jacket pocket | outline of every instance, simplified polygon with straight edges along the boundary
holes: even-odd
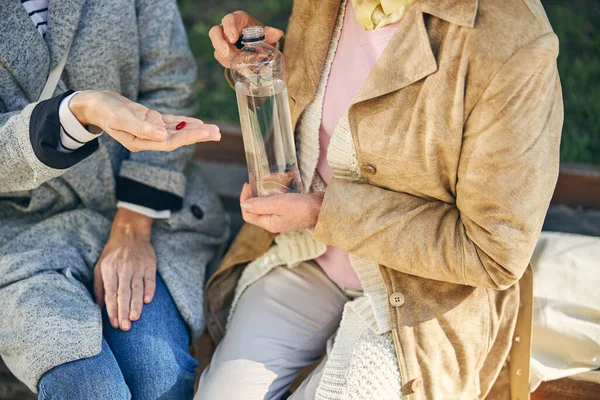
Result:
[[[490,340],[490,314],[489,301],[485,289],[431,280],[403,274],[401,278],[395,276],[393,284],[395,292],[404,293],[405,301],[402,307],[396,309],[398,336],[402,345],[402,352],[406,366],[406,380],[410,381],[420,377],[424,383],[423,387],[425,399],[473,399],[478,397],[480,392],[480,373],[483,359],[488,352]]]

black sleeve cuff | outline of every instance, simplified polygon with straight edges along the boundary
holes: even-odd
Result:
[[[73,91],[68,91],[63,94],[44,101],[39,102],[32,111],[29,130],[32,147],[35,154],[42,163],[51,168],[58,169],[67,169],[86,158],[97,150],[99,146],[98,139],[93,140],[71,153],[63,153],[57,150],[58,145],[60,138],[60,130],[59,107],[62,100],[66,97],[73,93]]]
[[[118,200],[134,204],[156,210],[164,210],[179,211],[183,206],[183,198],[169,192],[157,189],[127,178],[119,177],[116,184],[116,196]]]

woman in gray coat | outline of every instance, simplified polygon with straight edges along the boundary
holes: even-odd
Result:
[[[4,0],[0,2],[0,210],[0,355],[12,372],[43,399],[184,399],[192,396],[196,362],[186,351],[191,340],[203,330],[202,291],[205,268],[228,235],[227,220],[215,196],[209,191],[196,170],[185,168],[194,150],[185,144],[219,139],[218,129],[193,118],[170,115],[193,115],[195,67],[175,0]],[[61,77],[55,88],[45,82],[58,70]],[[146,152],[138,150],[174,150],[169,152]]]

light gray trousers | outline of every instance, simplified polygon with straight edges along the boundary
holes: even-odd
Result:
[[[217,348],[210,365],[203,373],[195,400],[245,400],[280,399],[304,367],[315,362],[325,351],[327,341],[336,331],[339,325],[344,305],[350,299],[336,284],[331,281],[315,263],[305,262],[293,268],[277,267],[245,290],[235,308],[225,336]],[[313,399],[323,370],[324,360],[289,398],[294,400]]]

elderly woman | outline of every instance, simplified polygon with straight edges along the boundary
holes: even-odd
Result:
[[[206,289],[206,317],[209,332],[218,345],[210,364],[201,377],[198,399],[279,399],[304,368],[326,355],[290,398],[295,399],[473,399],[487,396],[507,360],[519,307],[519,282],[531,257],[557,177],[562,116],[561,90],[556,65],[558,42],[538,0],[480,0],[311,1],[296,0],[284,44],[290,105],[305,193],[252,199],[246,186],[240,203],[246,224]],[[227,15],[211,33],[217,59],[227,67],[242,27],[259,23],[242,11]],[[265,27],[266,42],[277,43],[283,32]]]
[[[214,195],[208,190],[200,177],[184,169],[194,149],[180,146],[220,138],[218,128],[195,119],[169,114],[193,114],[195,67],[175,0],[97,1],[69,0],[13,0],[0,2],[0,220],[0,355],[12,372],[43,399],[183,399],[192,397],[196,362],[188,353],[189,338],[203,331],[202,290],[205,267],[227,235],[226,220]],[[139,150],[162,150],[171,152],[158,153]]]

